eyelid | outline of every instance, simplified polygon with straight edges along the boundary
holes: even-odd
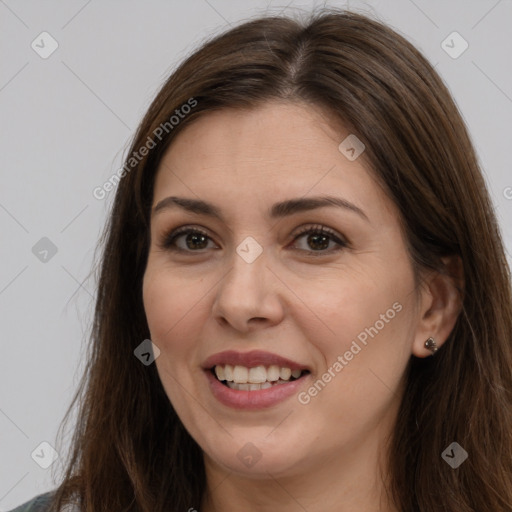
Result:
[[[179,252],[201,252],[199,251],[184,251],[179,248],[172,246],[173,242],[180,236],[186,234],[190,232],[198,233],[212,240],[212,238],[208,232],[202,228],[198,227],[195,225],[184,225],[164,232],[158,245],[161,249],[166,250],[175,250]]]
[[[338,238],[341,241],[348,244],[348,242],[344,236],[337,232],[337,231],[322,224],[304,224],[306,225],[299,226],[293,235],[292,235],[295,239],[303,234],[310,232],[318,232],[329,235],[334,238]]]

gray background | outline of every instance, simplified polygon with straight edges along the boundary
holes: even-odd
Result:
[[[0,118],[2,122],[0,213],[1,244],[0,287],[1,340],[0,379],[0,512],[8,510],[37,494],[54,488],[53,473],[58,472],[60,458],[48,469],[41,468],[30,455],[44,440],[54,447],[56,432],[75,390],[83,366],[85,345],[92,318],[96,282],[90,274],[96,244],[114,193],[99,201],[92,196],[92,189],[101,185],[120,167],[130,139],[151,99],[175,66],[207,36],[255,15],[320,6],[323,2],[292,2],[207,0],[173,1],[26,1],[0,0]],[[426,55],[447,83],[469,127],[490,188],[509,254],[512,246],[512,182],[510,157],[512,114],[512,0],[462,0],[450,1],[405,0],[354,2],[331,2],[326,5],[347,6],[356,11],[372,13],[402,33]],[[455,30],[470,44],[467,50],[454,60],[440,45]],[[41,44],[39,34],[49,32],[59,47],[45,60],[31,47],[32,42],[49,48],[48,39]],[[35,459],[48,462],[49,448],[37,448]],[[58,251],[45,255],[43,237],[47,237]]]

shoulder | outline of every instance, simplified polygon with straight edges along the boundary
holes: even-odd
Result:
[[[54,490],[46,493],[41,494],[22,504],[9,512],[46,512],[53,496]]]

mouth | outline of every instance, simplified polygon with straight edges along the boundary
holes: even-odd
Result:
[[[249,367],[239,365],[223,364],[217,364],[209,370],[221,384],[231,389],[241,391],[258,391],[285,384],[295,381],[310,373],[308,369],[292,369],[288,367],[281,367],[277,365],[271,365],[267,366],[261,365]]]
[[[255,350],[247,352],[228,350],[211,356],[202,365],[212,394],[221,403],[234,409],[258,410],[275,406],[291,397],[307,384],[307,380],[311,377],[311,368],[296,361],[268,352]]]

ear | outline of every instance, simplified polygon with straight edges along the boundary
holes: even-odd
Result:
[[[454,327],[462,307],[462,298],[464,286],[463,266],[459,256],[451,256],[442,258],[446,271],[442,273],[438,272],[431,273],[423,279],[419,289],[418,322],[411,353],[417,357],[424,358],[432,355],[431,351],[425,347],[425,341],[430,337],[434,338],[438,349],[444,344]]]

